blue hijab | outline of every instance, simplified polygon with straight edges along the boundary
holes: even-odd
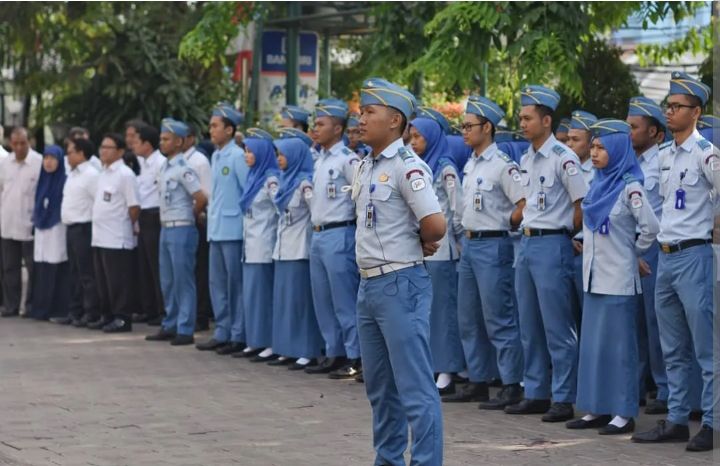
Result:
[[[624,176],[628,174],[641,183],[644,183],[644,176],[638,162],[636,154],[632,146],[630,135],[626,133],[612,133],[599,137],[609,156],[609,161],[607,167],[595,170],[595,174],[588,193],[582,202],[584,222],[592,231],[597,231],[608,217],[626,183]]]
[[[244,213],[248,211],[254,199],[265,183],[268,177],[272,175],[280,177],[280,173],[275,152],[272,141],[267,139],[261,138],[249,137],[244,140],[244,144],[255,157],[255,163],[248,172],[245,190],[240,202],[241,208]]]
[[[61,207],[63,196],[63,189],[66,178],[63,150],[57,145],[48,145],[44,151],[44,155],[54,157],[58,162],[58,167],[56,171],[52,173],[47,172],[44,168],[41,169],[36,192],[34,209],[32,219],[34,227],[42,230],[51,228],[61,221]]]
[[[429,167],[433,174],[433,179],[437,179],[441,171],[441,167],[447,163],[452,164],[459,172],[456,162],[452,156],[443,130],[439,123],[434,120],[428,118],[420,117],[411,121],[410,125],[416,128],[418,132],[422,135],[426,142],[425,152],[420,156]]]
[[[463,137],[459,135],[447,135],[446,138],[450,153],[455,161],[461,181],[463,176],[463,171],[468,159],[472,153],[472,148],[465,144]]]
[[[280,183],[279,189],[274,201],[276,205],[281,212],[286,209],[295,191],[302,181],[312,179],[313,165],[313,161],[309,148],[305,142],[298,138],[293,137],[284,139],[276,139],[274,143],[279,152],[283,154],[287,161],[287,168],[281,172]]]

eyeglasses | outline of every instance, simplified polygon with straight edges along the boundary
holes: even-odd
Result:
[[[471,130],[473,127],[478,126],[482,126],[487,123],[485,122],[475,124],[465,123],[460,126],[460,128],[463,132],[467,132]]]
[[[117,150],[118,148],[117,146],[113,146],[101,145],[99,148],[102,150]]]
[[[674,114],[678,109],[683,108],[694,108],[697,106],[693,105],[689,105],[677,103],[667,103],[662,106],[664,112]]]

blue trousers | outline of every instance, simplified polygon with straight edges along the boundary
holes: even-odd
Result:
[[[457,303],[458,283],[457,261],[426,261],[426,267],[431,277],[433,293],[430,316],[430,343],[434,372],[441,373],[461,372],[465,366],[463,351],[459,333]]]
[[[637,329],[638,295],[622,296],[585,293],[582,336],[579,355],[577,409],[597,415],[611,414],[626,417],[636,417],[638,413],[638,356]]]
[[[236,343],[245,342],[245,331],[243,310],[242,289],[242,241],[210,241],[209,280],[211,299],[215,320],[214,339],[221,342],[231,341]]]
[[[578,345],[576,326],[572,305],[574,291],[572,273],[573,257],[570,239],[562,234],[536,237],[522,237],[516,270],[516,288],[519,310],[520,331],[524,352],[525,371],[524,378],[526,399],[547,399],[552,398],[556,402],[575,402],[577,373]]]
[[[497,368],[504,384],[518,383],[522,380],[523,368],[523,349],[520,337],[513,282],[513,247],[512,240],[508,238],[487,238],[476,240],[463,239],[463,253],[459,262],[458,309],[458,319],[469,379],[473,382],[488,382],[492,380]]]
[[[649,265],[652,271],[651,275],[641,278],[642,286],[642,295],[639,301],[641,322],[645,330],[641,334],[640,343],[645,345],[640,350],[641,355],[645,353],[650,372],[658,390],[657,399],[666,401],[668,397],[667,376],[661,346],[655,302],[655,286],[656,286],[659,246],[656,242],[642,257]],[[644,377],[644,370],[642,376]]]
[[[197,304],[197,297],[195,275],[196,252],[198,245],[198,232],[195,225],[181,227],[161,228],[159,246],[159,263],[160,281],[166,315],[162,322],[162,326],[165,330],[174,331],[181,335],[193,335],[195,327]]]
[[[243,263],[243,303],[246,333],[246,342],[248,346],[255,348],[264,348],[272,346],[273,287],[274,269],[273,263]]]
[[[573,286],[574,294],[572,304],[574,313],[576,317],[576,325],[579,333],[582,331],[581,326],[584,298],[583,285],[583,254],[573,256]]]
[[[703,412],[703,424],[720,430],[720,423],[714,412],[718,405],[718,393],[713,393],[713,380],[720,387],[720,357],[713,361],[713,344],[718,352],[718,338],[713,338],[713,328],[716,311],[713,306],[713,253],[710,245],[704,245],[669,254],[660,253],[656,289],[656,303],[661,345],[666,365],[669,392],[668,401],[668,421],[686,426],[692,403],[688,380],[691,380],[693,359],[697,361],[700,368],[703,384],[701,405]]]
[[[441,466],[443,462],[443,431],[440,401],[434,379],[429,342],[429,317],[432,298],[431,280],[424,266],[416,266],[374,278],[361,280],[358,295],[358,329],[362,353],[366,393],[372,407],[374,447],[377,453],[374,465],[405,466],[403,454],[408,444],[408,422],[412,433],[411,466]]]
[[[346,356],[351,359],[360,358],[360,351],[357,332],[357,320],[356,307],[359,273],[355,258],[355,227],[349,226],[313,233],[310,254],[310,272],[313,300],[316,318],[325,343],[325,356],[330,357]]]

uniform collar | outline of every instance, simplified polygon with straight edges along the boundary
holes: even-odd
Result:
[[[186,160],[192,155],[196,152],[196,150],[195,146],[192,146],[186,151],[182,154],[186,159]]]
[[[30,148],[24,160],[20,161],[17,158],[15,153],[13,152],[10,153],[10,157],[13,162],[20,164],[25,164],[37,154],[42,159],[42,155]]]
[[[657,144],[653,144],[644,152],[640,155],[639,159],[648,162],[650,161],[658,155],[659,151],[659,147]]]
[[[124,162],[123,158],[120,158],[108,166],[105,166],[104,169],[108,171],[115,171],[119,169],[122,164],[123,166],[125,162]]]
[[[180,160],[186,161],[185,157],[185,153],[181,152],[175,156],[171,159],[167,159],[167,163],[168,167],[172,166],[176,166],[180,164]]]
[[[139,158],[144,165],[149,165],[158,161],[159,158],[164,157],[158,149],[155,149],[147,158],[147,159],[143,157],[139,157]]]
[[[387,158],[392,158],[398,153],[400,149],[405,147],[404,143],[402,138],[398,138],[387,147],[379,154],[378,158],[381,156]]]
[[[536,152],[531,143],[528,149],[528,155],[532,157],[537,153],[547,158],[550,154],[553,147],[559,143],[553,134],[551,133],[547,140],[543,144]]]
[[[696,143],[697,139],[701,137],[696,128],[691,135],[679,146],[676,145],[676,141],[672,141],[671,150],[674,154],[679,148],[686,152],[691,152],[693,147]]]
[[[238,147],[234,139],[231,139],[225,146],[220,149],[217,149],[216,152],[220,155],[225,155],[230,153],[233,149],[238,148]]]
[[[592,163],[592,159],[589,157],[587,160],[581,163],[581,170],[585,172],[590,172],[592,169],[593,168]]]
[[[345,146],[344,142],[341,140],[335,144],[328,149],[323,148],[321,152],[322,155],[325,156],[334,154],[339,153],[340,150]]]
[[[488,161],[492,159],[495,155],[498,149],[497,144],[493,142],[480,154],[473,153],[473,158],[478,159],[482,159]]]
[[[83,173],[90,165],[90,160],[85,160],[87,161],[83,162],[75,167],[75,168],[70,171],[72,172]]]

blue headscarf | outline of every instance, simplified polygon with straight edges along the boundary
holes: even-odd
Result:
[[[276,139],[274,143],[279,152],[283,154],[287,161],[287,168],[281,172],[280,183],[279,189],[274,201],[280,211],[284,211],[289,203],[296,189],[303,180],[312,180],[313,160],[308,146],[302,139],[293,137],[294,138]]]
[[[32,219],[34,227],[42,230],[51,228],[61,221],[61,207],[63,196],[63,189],[66,178],[64,159],[64,154],[62,148],[57,145],[48,145],[44,151],[44,155],[51,156],[58,160],[58,167],[56,171],[52,173],[47,172],[44,168],[41,169],[36,192],[34,209]]]
[[[632,146],[630,135],[626,133],[614,133],[601,136],[598,136],[609,156],[609,161],[607,167],[595,170],[595,174],[588,193],[582,202],[584,222],[592,231],[597,231],[609,216],[610,212],[617,201],[620,193],[624,188],[626,184],[624,177],[627,173],[641,183],[644,183],[644,176],[638,162],[636,154]]]
[[[241,208],[244,213],[248,211],[255,197],[265,183],[268,177],[272,175],[280,177],[280,173],[275,152],[272,141],[264,138],[249,137],[244,140],[244,144],[255,157],[255,163],[250,169],[247,176],[246,187],[243,195],[240,201]]]
[[[442,166],[446,163],[450,163],[457,169],[456,163],[450,152],[448,144],[443,129],[437,121],[428,118],[420,117],[411,121],[410,125],[416,128],[426,141],[425,151],[421,157],[431,170],[433,174],[433,179],[436,179],[440,174]]]
[[[446,138],[449,150],[449,152],[455,161],[456,165],[458,168],[458,174],[462,182],[463,170],[472,152],[472,148],[465,143],[463,137],[459,135],[447,135]]]

